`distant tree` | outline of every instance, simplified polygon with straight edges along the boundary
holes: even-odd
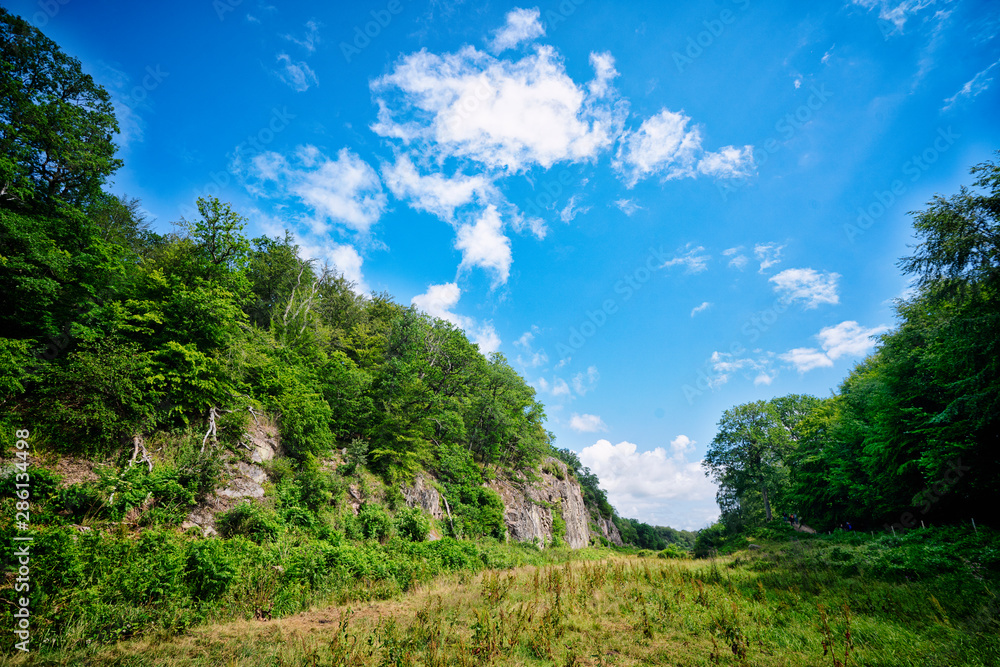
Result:
[[[799,411],[789,404],[761,401],[757,401],[735,407],[725,412],[719,423],[719,429],[704,460],[706,471],[722,488],[719,496],[735,496],[736,500],[755,493],[760,493],[766,521],[772,520],[772,498],[787,482],[787,471],[784,460],[794,440],[792,430],[787,424],[795,423],[794,415]]]
[[[109,94],[82,71],[79,61],[63,53],[55,43],[25,21],[0,7],[0,206],[28,208],[50,207],[59,204],[80,205],[96,195],[107,177],[121,166],[113,139],[119,128]]]

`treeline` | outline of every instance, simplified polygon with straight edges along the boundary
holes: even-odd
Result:
[[[999,518],[996,499],[1000,477],[1000,450],[997,446],[1000,404],[1000,165],[989,161],[971,168],[975,184],[948,198],[936,196],[925,211],[914,213],[917,243],[912,254],[898,262],[904,273],[914,277],[913,294],[897,302],[898,327],[880,337],[876,351],[851,371],[835,393],[826,399],[796,395],[739,405],[725,412],[705,461],[706,470],[720,485],[718,497],[723,527],[732,533],[793,512],[811,527],[823,531],[843,527],[877,530],[912,528],[920,525],[965,522],[996,523]]]

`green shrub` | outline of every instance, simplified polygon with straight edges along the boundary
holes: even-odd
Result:
[[[382,506],[372,503],[367,502],[360,507],[357,517],[360,524],[361,531],[364,537],[368,539],[376,539],[383,542],[390,534],[392,527],[392,522],[387,512]]]
[[[193,597],[199,600],[216,599],[225,593],[236,574],[236,561],[225,543],[217,539],[195,541],[190,545],[186,564],[185,577],[191,588]]]
[[[281,530],[278,518],[275,514],[252,502],[244,501],[229,511],[217,516],[216,525],[222,537],[230,537],[236,535],[242,535],[258,543],[276,540]]]
[[[430,519],[420,508],[404,508],[398,511],[396,515],[396,525],[397,533],[408,540],[415,542],[421,542],[426,539],[430,531]]]

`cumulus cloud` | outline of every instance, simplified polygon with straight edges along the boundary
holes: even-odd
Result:
[[[690,441],[679,435],[669,453],[663,446],[640,453],[636,444],[626,441],[614,445],[606,439],[601,439],[581,451],[579,455],[581,463],[597,475],[608,495],[609,502],[623,515],[656,525],[668,525],[689,530],[701,528],[713,521],[718,514],[715,502],[716,487],[705,475],[700,461],[688,461],[685,457]]]
[[[430,285],[425,293],[414,296],[411,300],[411,304],[431,316],[447,321],[464,330],[471,341],[479,346],[480,352],[487,355],[498,350],[501,340],[492,323],[479,323],[474,318],[457,314],[453,310],[461,296],[461,290],[455,282],[436,285]]]
[[[754,168],[753,147],[748,145],[741,148],[727,146],[713,153],[703,150],[700,127],[691,124],[691,118],[683,113],[663,109],[657,114],[643,121],[638,129],[622,135],[616,155],[614,166],[629,188],[634,187],[638,181],[651,176],[659,176],[665,181],[702,174],[716,178],[739,178],[749,176]]]
[[[813,309],[824,303],[835,304],[839,303],[838,287],[839,273],[821,273],[809,268],[796,268],[783,271],[770,278],[770,282],[774,283],[774,290],[789,302],[800,301],[804,302],[804,308]]]
[[[615,164],[623,176],[628,187],[633,187],[640,179],[661,173],[666,180],[693,175],[697,156],[701,150],[702,138],[697,126],[689,128],[691,119],[686,115],[664,109],[660,113],[645,120],[636,131],[628,133],[622,138]]]
[[[462,253],[461,267],[477,266],[492,272],[494,276],[494,286],[507,282],[512,261],[510,241],[503,233],[500,217],[495,206],[490,205],[478,220],[473,224],[463,224],[458,229],[455,245]]]
[[[754,254],[756,258],[760,263],[759,273],[762,273],[772,266],[781,262],[781,253],[785,246],[773,242],[769,243],[759,243],[754,246]]]
[[[684,454],[692,450],[696,442],[690,439],[688,436],[681,434],[673,439],[670,444],[673,452],[675,456]]]
[[[706,248],[688,243],[685,247],[684,252],[663,263],[660,268],[667,268],[675,266],[683,266],[686,273],[695,274],[707,270],[707,264],[710,259],[709,255],[703,254]]]
[[[306,260],[314,259],[327,264],[343,275],[346,279],[354,284],[353,290],[358,294],[363,295],[368,293],[369,289],[362,272],[363,259],[356,249],[352,245],[334,243],[325,239],[313,238],[306,238],[296,235],[296,241],[299,246],[300,256]]]
[[[404,56],[389,73],[373,81],[371,86],[379,108],[378,120],[371,129],[383,137],[398,139],[409,145],[419,141],[426,152],[440,159],[450,157],[470,159],[499,172],[518,172],[536,165],[547,168],[560,161],[576,162],[590,160],[609,147],[620,132],[624,115],[607,100],[600,100],[568,76],[560,58],[551,46],[541,46],[518,61],[499,59],[467,45],[455,53],[439,55],[425,50]],[[605,60],[598,60],[597,80],[608,76]]]
[[[711,302],[706,301],[692,309],[690,316],[693,317],[697,314],[703,312],[708,309],[713,305]]]
[[[499,196],[493,183],[482,175],[472,176],[457,175],[449,179],[441,174],[421,175],[408,155],[400,155],[393,164],[383,166],[382,173],[385,183],[396,198],[408,201],[410,206],[417,210],[425,211],[451,223],[454,219],[456,209],[474,202],[481,204],[497,200]]]
[[[870,328],[861,327],[857,321],[845,321],[837,325],[823,328],[816,336],[822,349],[810,348],[794,348],[779,357],[794,366],[801,374],[817,368],[832,367],[835,360],[841,357],[860,357],[868,354],[877,344],[873,337],[888,330],[888,326],[882,325]]]
[[[313,146],[307,145],[299,148],[291,160],[276,152],[265,152],[253,157],[248,170],[247,189],[258,196],[295,196],[314,211],[320,221],[330,221],[341,224],[360,233],[367,233],[379,219],[388,204],[376,171],[348,148],[340,149],[336,159],[330,159]],[[321,224],[315,231],[319,233],[324,231]]]
[[[539,20],[540,12],[538,8],[527,9],[515,8],[506,15],[506,24],[495,32],[490,44],[490,50],[495,53],[499,53],[505,50],[514,48],[523,42],[531,41],[545,34],[545,29]]]
[[[698,162],[698,171],[705,175],[716,178],[745,178],[752,175],[755,167],[753,156],[753,146],[747,145],[739,148],[730,145],[715,152],[706,152]]]
[[[318,85],[318,79],[314,71],[303,61],[293,61],[291,57],[286,53],[282,53],[277,56],[277,62],[281,65],[281,69],[277,70],[278,77],[287,85],[297,92],[305,92],[312,85]]]
[[[583,433],[592,433],[602,431],[607,431],[607,426],[599,416],[590,414],[578,414],[574,413],[571,417],[569,426],[572,430]]]

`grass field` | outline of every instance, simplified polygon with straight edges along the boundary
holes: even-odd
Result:
[[[757,540],[753,548],[710,560],[667,559],[651,554],[626,556],[440,576],[390,600],[361,601],[321,608],[275,620],[245,620],[197,627],[178,637],[155,636],[67,653],[52,652],[9,659],[15,665],[240,665],[620,665],[1000,665],[1000,608],[995,593],[995,540],[951,558],[937,545],[976,537],[946,534],[933,539],[915,533],[905,537],[863,537]]]

